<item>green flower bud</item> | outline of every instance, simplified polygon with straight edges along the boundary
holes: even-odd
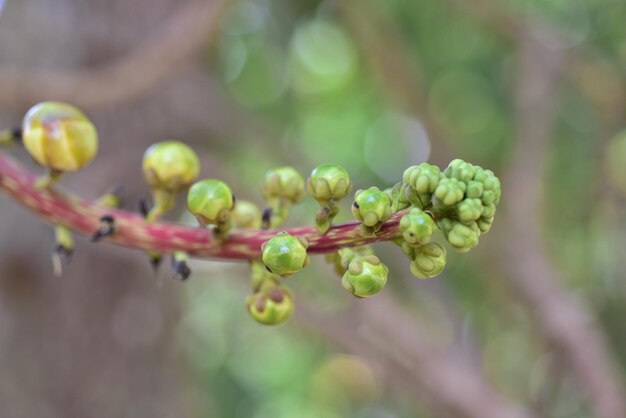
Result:
[[[466,196],[469,198],[481,198],[482,195],[484,190],[483,184],[477,181],[472,181],[467,182],[467,187]]]
[[[478,227],[483,234],[489,232],[492,226],[494,219],[493,217],[482,217],[476,222]]]
[[[498,204],[500,200],[501,194],[501,185],[499,180],[492,171],[483,169],[478,166],[476,173],[474,177],[474,181],[480,182],[483,186],[484,190],[481,198],[484,204],[489,204],[493,203]]]
[[[439,275],[445,267],[446,261],[446,251],[444,247],[437,243],[428,243],[415,248],[415,256],[410,265],[411,273],[416,277],[422,279],[430,278]]]
[[[221,225],[226,223],[229,219],[231,210],[233,209],[234,203],[232,192],[229,186],[222,181],[214,179],[206,179],[194,183],[189,190],[187,197],[187,205],[189,210],[198,220],[203,225]]]
[[[403,183],[411,186],[418,195],[428,194],[432,194],[438,186],[439,182],[443,177],[443,175],[438,167],[427,163],[423,163],[418,165],[410,167],[403,172]]]
[[[459,218],[462,222],[469,222],[474,221],[480,218],[483,210],[483,206],[480,199],[476,198],[466,198],[466,199],[457,204],[457,214]]]
[[[280,286],[272,286],[267,289],[263,289],[248,297],[247,304],[248,311],[253,318],[260,323],[268,325],[276,325],[284,322],[292,316],[294,309],[294,303],[292,294],[287,288]]]
[[[443,178],[439,183],[433,195],[437,198],[438,202],[446,206],[451,206],[463,200],[466,189],[466,184],[460,181],[455,178]]]
[[[32,107],[25,115],[22,128],[22,140],[27,151],[36,162],[57,172],[74,172],[89,164],[96,155],[98,148],[98,136],[95,128],[89,119],[77,108],[68,104],[57,102],[44,102]]]
[[[263,262],[272,273],[285,277],[288,277],[300,271],[308,262],[309,258],[306,251],[307,246],[305,242],[293,236],[286,232],[280,232],[262,245],[262,258]]]
[[[483,217],[489,218],[493,218],[495,216],[496,210],[496,205],[493,203],[489,204],[486,204],[482,206],[482,210],[481,215]]]
[[[351,188],[351,182],[347,171],[339,165],[335,164],[321,164],[312,171],[310,176],[307,180],[307,190],[320,204],[324,204],[330,200],[340,200],[348,194]]]
[[[434,221],[431,216],[430,216],[419,208],[413,208],[410,212],[403,216],[399,225],[402,236],[405,242],[413,246],[423,244],[430,241],[432,235],[436,227]]]
[[[362,222],[365,226],[375,228],[379,227],[381,223],[390,217],[392,213],[391,208],[391,199],[376,187],[370,187],[369,189],[356,191],[355,200],[352,209],[353,214],[358,221]]]
[[[143,161],[143,170],[145,178],[149,186],[153,189],[159,189],[175,191],[188,185],[195,180],[199,173],[200,169],[200,165],[199,160],[195,152],[187,145],[181,142],[175,141],[167,141],[154,144],[148,148],[144,154]]]
[[[460,252],[466,252],[475,247],[478,243],[480,232],[480,230],[476,222],[462,223],[448,219],[439,224],[442,231],[444,232],[444,236],[454,249]]]
[[[390,199],[392,203],[392,213],[399,211],[411,206],[411,202],[408,198],[406,193],[407,189],[412,187],[403,183],[396,183],[392,188],[388,188],[383,191]]]
[[[245,229],[257,229],[261,227],[261,213],[257,206],[252,202],[241,200],[237,200],[236,204],[231,214],[231,218],[236,228]]]
[[[477,167],[460,159],[456,159],[451,161],[447,168],[444,170],[444,174],[449,178],[454,178],[462,182],[467,183],[474,178],[476,173]]]
[[[385,285],[387,281],[388,268],[375,256],[372,255],[363,257],[355,257],[350,263],[342,279],[342,286],[347,290],[357,297],[362,298],[371,296],[379,292]]]
[[[305,182],[303,177],[292,167],[285,166],[272,169],[265,174],[262,184],[262,194],[266,201],[271,204],[276,201],[284,199],[293,204],[301,202],[305,196]]]

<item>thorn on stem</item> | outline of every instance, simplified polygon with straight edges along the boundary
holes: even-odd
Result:
[[[261,229],[265,230],[269,229],[271,224],[271,220],[273,212],[272,208],[268,207],[263,210],[262,217],[262,224]]]
[[[115,218],[110,215],[105,215],[100,218],[100,227],[92,237],[91,240],[93,242],[97,242],[101,241],[105,237],[111,236],[116,233]]]
[[[184,259],[180,261],[173,261],[173,278],[177,280],[184,281],[188,279],[191,273],[191,270]]]
[[[53,268],[53,272],[55,276],[60,277],[63,272],[63,265],[68,264],[71,260],[74,250],[71,248],[66,247],[58,243],[54,248],[51,255],[52,262]]]
[[[139,210],[143,217],[146,218],[148,215],[150,211],[150,206],[147,201],[147,198],[140,198],[139,203]]]

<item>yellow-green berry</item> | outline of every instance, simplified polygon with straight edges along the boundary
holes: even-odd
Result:
[[[370,187],[369,189],[363,190],[358,190],[355,195],[354,205],[352,205],[352,210],[354,217],[368,227],[376,227],[389,218],[392,214],[390,197],[376,187]]]
[[[262,216],[258,207],[252,202],[241,200],[237,200],[236,204],[231,213],[231,218],[233,223],[236,228],[245,229],[257,229],[261,227]]]
[[[22,127],[22,140],[27,151],[36,162],[57,172],[74,172],[84,167],[92,161],[98,151],[98,137],[96,129],[88,118],[77,108],[68,104],[57,102],[44,102],[32,107],[25,115]]]
[[[324,204],[331,200],[340,200],[348,194],[351,188],[351,182],[348,173],[342,166],[335,164],[321,164],[312,171],[307,181],[307,190],[320,204]]]
[[[477,167],[460,159],[455,159],[449,163],[448,167],[444,171],[444,175],[449,178],[454,178],[465,183],[467,183],[473,179],[477,171]]]
[[[222,181],[214,179],[206,179],[194,183],[189,190],[187,197],[187,205],[189,210],[198,220],[203,225],[220,225],[227,222],[234,205],[234,200],[232,192],[229,186]]]
[[[154,144],[148,148],[144,154],[143,161],[143,172],[148,185],[153,189],[161,189],[171,191],[176,191],[192,183],[198,176],[200,169],[200,165],[199,160],[195,152],[187,145],[178,141],[166,141]]]
[[[286,288],[281,286],[277,286],[267,289],[263,289],[248,297],[247,303],[247,307],[250,314],[257,322],[267,325],[277,325],[282,323],[289,319],[293,313],[294,309],[294,303],[292,293]]]
[[[377,257],[373,255],[362,257],[356,257],[350,262],[347,270],[344,274],[342,280],[342,286],[356,297],[362,298],[371,296],[379,292],[385,285],[387,281],[388,269]]]
[[[403,183],[411,186],[417,194],[421,195],[434,192],[443,176],[443,175],[438,167],[427,163],[421,163],[421,164],[409,167],[403,172]]]
[[[439,222],[440,229],[444,232],[444,236],[454,249],[460,252],[467,252],[478,244],[479,236],[481,232],[476,222],[463,223],[447,218]]]
[[[305,183],[304,178],[292,167],[287,166],[270,169],[265,175],[262,184],[262,193],[264,198],[270,205],[277,200],[285,200],[293,204],[301,202],[305,196]]]
[[[286,232],[280,232],[262,245],[262,258],[263,262],[272,273],[285,277],[288,277],[298,272],[308,263],[309,259],[306,249],[308,245],[299,238],[293,236]]]
[[[446,261],[446,251],[444,247],[437,243],[431,242],[415,248],[415,253],[414,258],[410,265],[410,272],[416,277],[422,279],[430,278],[439,275],[445,267]]]

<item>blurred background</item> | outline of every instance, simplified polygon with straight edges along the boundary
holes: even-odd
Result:
[[[78,239],[77,252],[61,278],[54,278],[48,256],[53,245],[52,229],[0,192],[0,418],[134,417],[322,418],[488,417],[623,418],[626,414],[626,279],[626,163],[626,86],[626,3],[621,0],[420,0],[185,0],[0,0],[0,128],[18,127],[27,108],[43,100],[65,101],[81,107],[100,130],[101,152],[86,170],[63,179],[64,186],[86,197],[96,197],[117,183],[126,185],[130,210],[148,190],[141,177],[141,153],[153,142],[175,138],[191,144],[201,156],[203,176],[227,180],[237,196],[261,204],[259,182],[265,170],[290,163],[306,176],[319,163],[334,162],[346,166],[357,187],[394,185],[408,166],[427,161],[443,166],[456,157],[493,169],[503,181],[503,200],[492,231],[468,254],[451,254],[444,275],[424,282],[412,277],[405,257],[391,244],[377,244],[376,251],[391,270],[388,286],[374,298],[359,301],[342,289],[339,280],[321,256],[289,282],[296,294],[296,316],[283,327],[264,327],[251,320],[244,308],[249,272],[246,263],[192,261],[193,277],[184,284],[172,281],[165,265],[156,279],[144,254]],[[294,212],[289,225],[311,224],[317,205],[310,198]],[[170,219],[193,223],[181,208]],[[347,201],[338,221],[351,219]],[[11,152],[38,171],[22,151]]]

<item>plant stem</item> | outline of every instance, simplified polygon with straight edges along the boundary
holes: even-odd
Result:
[[[36,188],[37,175],[29,171],[13,159],[4,151],[0,151],[0,188],[17,201],[31,210],[49,223],[62,225],[84,235],[91,236],[100,228],[100,218],[104,215],[114,216],[116,221],[116,234],[103,240],[119,245],[146,251],[169,253],[184,251],[192,257],[250,260],[260,257],[262,243],[276,235],[277,230],[248,230],[232,231],[224,242],[213,239],[210,230],[163,222],[147,223],[140,214],[102,207],[96,203],[61,191],[57,188],[43,190]],[[320,235],[314,226],[285,229],[292,235],[305,238],[309,244],[308,253],[327,253],[336,251],[340,248],[365,245],[373,242],[390,240],[399,236],[398,223],[406,209],[393,215],[382,227],[376,236],[364,238],[359,232],[360,222],[351,222],[331,227],[326,234]]]

